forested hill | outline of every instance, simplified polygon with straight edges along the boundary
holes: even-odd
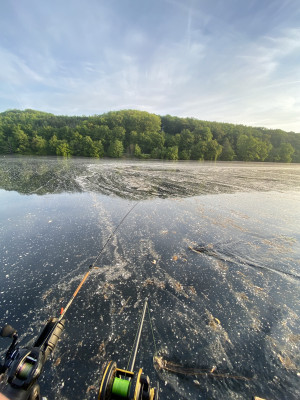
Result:
[[[33,110],[9,110],[0,114],[0,154],[50,155],[100,157],[106,156],[117,158],[124,156],[176,160],[215,160],[230,161],[234,160],[247,161],[300,162],[300,134],[271,129],[249,127],[241,125],[203,121],[192,118],[181,118],[168,115],[160,116],[143,111],[129,110],[116,111],[88,117],[82,116],[60,116]]]

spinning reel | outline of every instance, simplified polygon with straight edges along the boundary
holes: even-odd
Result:
[[[119,400],[123,399],[132,400],[158,400],[159,396],[159,387],[157,382],[157,388],[150,388],[150,380],[148,376],[144,375],[142,369],[139,369],[138,373],[133,372],[141,335],[146,309],[148,305],[147,299],[144,304],[140,322],[134,347],[132,359],[130,364],[129,371],[117,368],[116,362],[111,361],[103,366],[103,374],[98,397],[98,400]]]
[[[104,371],[98,396],[98,400],[119,400],[123,399],[132,400],[158,400],[158,396],[159,388],[151,388],[149,377],[143,374],[143,370],[141,369],[136,373],[117,368],[116,362],[110,361],[109,363],[104,365]]]

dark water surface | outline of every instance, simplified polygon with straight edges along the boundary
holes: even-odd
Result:
[[[149,298],[158,356],[180,367],[180,372],[195,371],[194,375],[155,369],[153,363],[154,349],[150,325],[146,320],[136,366],[143,366],[153,383],[160,380],[160,399],[250,399],[254,395],[269,399],[300,399],[300,326],[299,322],[300,254],[300,165],[227,163],[146,162],[75,159],[66,160],[53,158],[1,157],[0,164],[0,324],[11,323],[20,332],[23,346],[34,339],[49,316],[58,316],[60,307],[64,307],[109,236],[132,206],[139,202],[121,226],[97,262],[99,269],[93,271],[68,312],[65,331],[51,361],[47,363],[40,381],[43,394],[49,399],[91,399],[95,393],[90,387],[99,387],[99,376],[103,362],[113,358],[121,369],[127,365],[144,298]],[[9,342],[1,338],[0,347],[2,357]],[[197,374],[201,369],[214,370],[214,374]]]

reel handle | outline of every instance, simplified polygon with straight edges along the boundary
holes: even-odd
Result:
[[[2,327],[2,328],[0,332],[0,336],[6,338],[4,337],[14,338],[14,337],[17,333],[17,332],[11,325],[7,324]]]

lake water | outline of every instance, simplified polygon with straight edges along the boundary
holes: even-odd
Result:
[[[66,329],[52,358],[46,365],[40,383],[43,395],[50,399],[95,399],[94,387],[98,387],[102,363],[113,358],[121,369],[127,366],[144,299],[148,297],[157,351],[154,347],[149,320],[145,321],[136,367],[142,366],[153,384],[160,382],[160,399],[250,399],[254,395],[273,400],[300,399],[300,326],[299,322],[300,250],[300,165],[280,164],[134,161],[16,157],[0,157],[0,324],[10,323],[19,331],[22,345],[32,342],[49,316],[58,316],[61,307],[65,306],[90,265],[94,263],[104,244],[131,208],[135,205],[95,264],[100,268],[93,271],[67,313]],[[159,369],[153,363],[154,353],[173,365],[176,372]],[[10,341],[1,338],[0,347],[2,358]]]

